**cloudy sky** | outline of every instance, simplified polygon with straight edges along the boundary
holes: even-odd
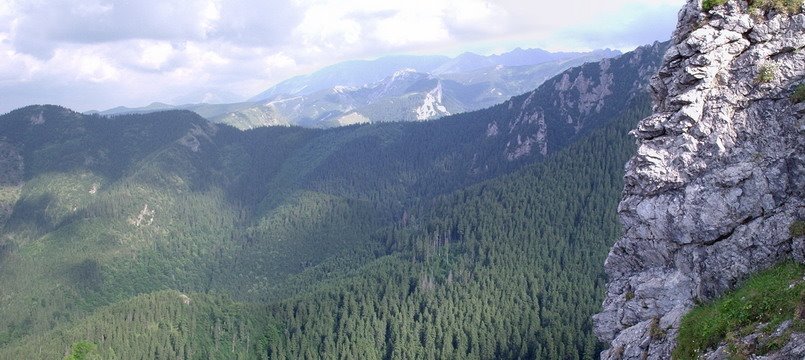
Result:
[[[646,43],[669,38],[683,0],[285,0],[0,0],[0,113],[34,103],[60,104],[81,111],[121,106],[143,106],[155,101],[177,104],[192,102],[230,102],[246,99],[291,76],[307,73],[342,60],[371,59],[390,54],[435,54],[456,55],[466,50],[484,54],[505,52],[516,47],[538,47],[550,50],[587,50],[607,47],[627,50]]]

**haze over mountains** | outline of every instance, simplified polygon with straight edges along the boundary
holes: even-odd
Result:
[[[333,65],[308,75],[291,78],[276,85],[245,102],[228,104],[192,104],[175,106],[157,103],[141,108],[117,107],[99,113],[103,115],[150,112],[172,109],[185,109],[193,111],[214,122],[229,124],[243,129],[273,125],[297,125],[309,127],[328,127],[371,122],[431,120],[442,116],[485,108],[535,88],[545,80],[570,67],[620,54],[617,50],[598,50],[590,52],[561,52],[553,53],[538,49],[518,49],[498,55],[483,56],[467,52],[454,58],[443,56],[391,56],[369,61],[350,61]]]

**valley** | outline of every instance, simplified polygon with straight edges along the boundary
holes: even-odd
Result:
[[[85,340],[104,358],[123,352],[143,358],[202,355],[213,358],[295,358],[329,354],[363,358],[396,358],[409,354],[431,357],[588,357],[602,349],[591,333],[589,316],[597,309],[602,278],[598,266],[619,229],[612,210],[621,186],[620,166],[633,148],[625,132],[648,112],[644,77],[657,67],[665,45],[655,44],[617,58],[568,70],[536,90],[487,109],[423,123],[402,122],[351,126],[322,130],[291,127],[265,127],[247,131],[211,123],[188,110],[112,116],[84,115],[56,106],[32,106],[3,115],[0,124],[8,154],[3,161],[25,171],[7,182],[17,190],[6,202],[10,209],[3,227],[0,285],[3,311],[0,357],[50,358]],[[525,284],[530,290],[514,298],[515,289]],[[615,95],[615,84],[633,84]],[[240,311],[263,313],[258,320]]]

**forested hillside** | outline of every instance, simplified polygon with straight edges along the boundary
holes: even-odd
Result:
[[[85,345],[103,358],[365,358],[444,357],[448,358],[593,357],[600,348],[590,331],[589,317],[599,305],[603,282],[599,267],[618,230],[614,211],[620,190],[622,165],[632,149],[626,131],[648,112],[643,73],[659,62],[662,46],[654,45],[605,64],[589,64],[560,75],[536,91],[491,108],[427,123],[393,123],[318,130],[295,128],[264,128],[243,132],[226,126],[214,125],[192,113],[178,111],[110,117],[83,115],[56,106],[31,106],[0,117],[0,167],[7,169],[0,181],[2,233],[0,257],[0,358],[57,358]]]

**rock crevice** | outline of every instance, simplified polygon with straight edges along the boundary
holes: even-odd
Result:
[[[750,274],[790,257],[805,263],[805,239],[790,236],[789,225],[805,216],[805,204],[802,200],[805,167],[803,138],[805,103],[795,103],[789,98],[795,87],[805,81],[805,15],[752,10],[746,0],[732,0],[705,13],[698,0],[689,0],[679,14],[679,23],[660,70],[651,82],[655,114],[641,121],[633,133],[639,141],[638,153],[626,164],[625,187],[618,211],[624,228],[623,237],[614,245],[604,265],[609,279],[603,311],[594,317],[596,336],[611,345],[601,358],[669,359],[680,319],[698,301],[704,301],[719,295]],[[652,328],[659,326],[666,336],[651,337]]]

